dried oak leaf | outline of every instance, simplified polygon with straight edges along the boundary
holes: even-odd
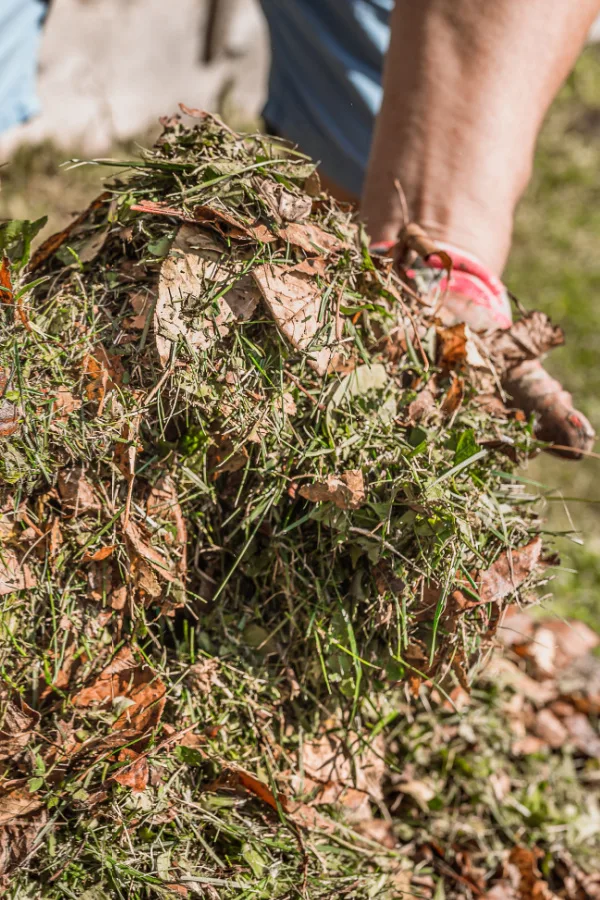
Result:
[[[349,245],[344,241],[312,223],[303,222],[301,223],[292,223],[279,230],[278,234],[279,238],[301,249],[306,253],[313,256],[328,255],[346,249]]]
[[[30,793],[26,786],[23,787],[5,791],[0,790],[0,826],[5,825],[16,819],[26,815],[37,810],[44,804],[40,793]]]
[[[140,527],[131,518],[123,530],[128,553],[133,562],[140,559],[148,563],[156,573],[166,580],[172,582],[177,580],[175,568],[171,560],[160,554],[150,543],[149,538]]]
[[[147,757],[134,751],[124,748],[119,755],[119,761],[132,760],[129,764],[123,767],[118,773],[113,776],[114,780],[122,786],[131,788],[132,793],[141,793],[146,789],[149,779],[149,769]]]
[[[171,523],[175,526],[175,536],[173,542],[180,554],[176,566],[179,576],[183,581],[187,568],[187,529],[185,520],[179,503],[176,486],[171,476],[167,474],[160,477],[156,483],[151,489],[146,504],[147,515],[154,520],[159,520]]]
[[[339,804],[359,817],[370,815],[369,806],[371,800],[381,800],[383,796],[382,784],[385,772],[383,739],[379,736],[371,745],[364,745],[357,734],[349,732],[343,741],[335,734],[324,735],[302,744],[302,774],[292,777],[292,785],[296,793],[311,794],[310,805]]]
[[[66,421],[68,417],[71,413],[81,408],[81,401],[73,396],[72,392],[65,386],[62,385],[56,389],[56,393],[53,405],[55,416],[59,421]]]
[[[18,407],[4,396],[8,386],[6,375],[0,369],[0,437],[8,437],[15,433],[19,427],[20,411]]]
[[[142,734],[159,724],[166,700],[166,687],[150,666],[137,664],[130,648],[125,646],[117,653],[92,684],[82,689],[70,699],[76,708],[85,708],[110,705],[118,697],[131,701],[129,706],[122,712],[113,725],[113,730]]]
[[[507,370],[526,360],[538,358],[553,348],[562,345],[564,341],[564,334],[561,328],[553,325],[548,316],[539,311],[533,311],[528,313],[512,325],[509,329],[496,331],[484,339],[487,347],[496,367],[501,370]]]
[[[92,213],[111,200],[112,196],[110,192],[106,191],[100,195],[91,203],[89,207],[64,229],[57,233],[52,235],[41,244],[32,255],[28,267],[29,272],[33,272],[45,263],[47,259],[51,257],[73,233],[79,226],[88,221]]]
[[[452,373],[451,383],[441,403],[441,410],[444,414],[449,416],[455,413],[461,406],[464,396],[464,380]]]
[[[124,372],[122,363],[118,354],[108,353],[102,345],[98,345],[93,351],[85,356],[83,362],[83,371],[89,380],[86,386],[86,396],[88,401],[98,403],[97,415],[101,415],[103,411],[107,394],[121,385]]]
[[[295,194],[285,188],[282,184],[265,179],[259,183],[260,193],[267,203],[276,221],[280,224],[285,221],[290,222],[299,222],[307,218],[312,210],[312,199],[304,194]]]
[[[25,749],[40,718],[39,714],[34,710],[15,692],[6,685],[0,681],[0,760],[11,760]]]
[[[487,571],[480,573],[479,578],[479,595],[483,603],[498,602],[516,591],[527,578],[538,569],[541,563],[542,540],[539,536],[520,548],[503,552]]]
[[[90,482],[86,477],[84,468],[79,466],[66,470],[60,470],[58,478],[58,489],[64,510],[71,516],[77,516],[100,509],[100,503]]]
[[[9,882],[6,877],[12,873],[31,853],[34,847],[37,836],[47,822],[48,816],[44,809],[35,816],[24,819],[19,818],[0,826],[0,888],[8,887]]]
[[[223,255],[228,253],[226,246],[199,229],[188,225],[182,225],[178,231],[168,255],[161,265],[158,283],[158,295],[154,315],[154,326],[158,353],[163,366],[167,366],[173,343],[183,339],[196,350],[206,350],[228,333],[228,321],[251,319],[259,300],[259,294],[249,276],[242,276],[244,261],[236,262],[230,258],[223,262]],[[231,288],[216,300],[205,300],[212,285],[223,285],[232,282]]]
[[[307,260],[293,267],[283,268],[267,264],[258,267],[253,270],[252,275],[258,287],[268,310],[280,331],[293,347],[308,352],[310,364],[320,375],[325,375],[331,358],[331,351],[328,346],[317,350],[310,349],[321,327],[319,320],[319,313],[323,290],[323,286],[318,283],[317,276],[324,277],[324,263],[322,257],[312,260]]]
[[[27,564],[22,564],[19,556],[11,549],[7,547],[0,547],[0,595],[9,594],[15,591],[33,588],[38,583]]]
[[[333,502],[338,508],[346,510],[359,508],[364,504],[366,497],[363,475],[361,470],[349,470],[339,475],[329,475],[325,482],[316,482],[310,485],[303,485],[298,492],[302,497],[312,502]]]

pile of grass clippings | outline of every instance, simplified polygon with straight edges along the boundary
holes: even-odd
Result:
[[[525,839],[489,818],[476,853],[470,829],[456,823],[434,839],[440,813],[452,818],[462,787],[405,790],[411,765],[439,763],[436,723],[449,715],[468,730],[456,707],[492,644],[505,607],[516,599],[527,605],[551,560],[540,539],[540,497],[515,470],[537,449],[530,422],[507,406],[499,384],[506,369],[555,345],[561,336],[539,313],[523,317],[510,331],[483,336],[440,322],[438,304],[400,281],[389,260],[374,259],[352,214],[321,192],[313,162],[267,137],[236,135],[211,116],[202,115],[191,129],[171,118],[156,146],[132,163],[72,225],[30,253],[38,223],[11,222],[1,227],[0,386],[0,692],[0,871],[15,896],[138,897],[197,894],[208,897],[394,897],[413,890],[418,896],[474,896],[502,878],[505,856]],[[444,860],[446,853],[476,856],[483,887]],[[475,704],[475,714],[502,702],[487,690]],[[433,842],[443,861],[441,870],[421,848]],[[489,728],[500,740],[506,721]],[[448,864],[460,875],[447,881]]]

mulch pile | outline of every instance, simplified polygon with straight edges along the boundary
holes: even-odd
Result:
[[[346,210],[321,191],[313,162],[268,137],[237,135],[211,116],[193,112],[196,124],[165,120],[163,136],[66,229],[30,252],[38,223],[10,222],[0,228],[0,571],[1,621],[0,871],[10,885],[36,882],[46,897],[127,878],[142,895],[166,892],[251,896],[394,896],[420,884],[420,895],[479,895],[518,877],[515,896],[529,897],[522,882],[545,885],[537,850],[522,849],[527,835],[511,823],[473,849],[454,824],[434,841],[437,823],[464,804],[454,765],[474,750],[458,711],[493,644],[506,606],[528,606],[556,561],[539,536],[541,499],[515,471],[538,449],[529,421],[509,404],[499,385],[507,370],[561,342],[560,332],[540,313],[525,315],[508,331],[482,335],[440,321],[437,297],[424,298],[393,271],[391,260],[371,258],[366,235]],[[547,701],[533,695],[513,716],[525,730],[507,752],[517,759],[573,746],[578,755],[599,756],[590,735],[597,708],[582,709],[557,686]],[[437,737],[418,753],[412,737],[440,716],[466,745],[458,756],[445,732],[447,781],[422,787],[423,753],[442,754]],[[544,668],[529,642],[520,646],[522,657]],[[505,709],[488,691],[481,709]],[[188,815],[186,852],[176,843]],[[502,800],[516,796],[511,774]],[[513,809],[522,817],[529,801],[520,798]],[[415,807],[424,818],[422,828],[412,825]],[[428,252],[413,234],[413,253]],[[537,843],[551,852],[545,831]],[[560,856],[548,862],[554,879]]]

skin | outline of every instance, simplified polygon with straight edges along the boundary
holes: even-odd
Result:
[[[404,222],[395,180],[399,180],[406,197],[410,219],[425,228],[435,240],[450,243],[479,257],[493,271],[500,275],[509,252],[515,207],[529,180],[536,141],[545,113],[585,43],[587,33],[600,9],[598,0],[396,0],[391,22],[391,40],[384,73],[384,98],[375,131],[361,208],[373,241],[395,240]]]

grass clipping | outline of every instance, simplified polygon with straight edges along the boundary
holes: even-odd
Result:
[[[158,142],[66,229],[29,253],[38,222],[3,225],[0,321],[0,561],[2,698],[0,818],[3,873],[27,871],[37,851],[47,895],[68,896],[101,883],[112,897],[125,878],[129,897],[194,892],[207,896],[393,896],[410,884],[381,798],[388,730],[401,700],[467,690],[507,604],[526,593],[544,568],[535,497],[513,472],[536,448],[530,423],[506,405],[498,385],[507,369],[557,343],[557,333],[539,313],[526,316],[509,331],[484,336],[440,323],[434,304],[400,282],[389,261],[370,257],[366,236],[347,211],[321,192],[313,163],[264,136],[239,136],[208,115],[190,127],[169,119]],[[312,842],[324,833],[332,855]]]

